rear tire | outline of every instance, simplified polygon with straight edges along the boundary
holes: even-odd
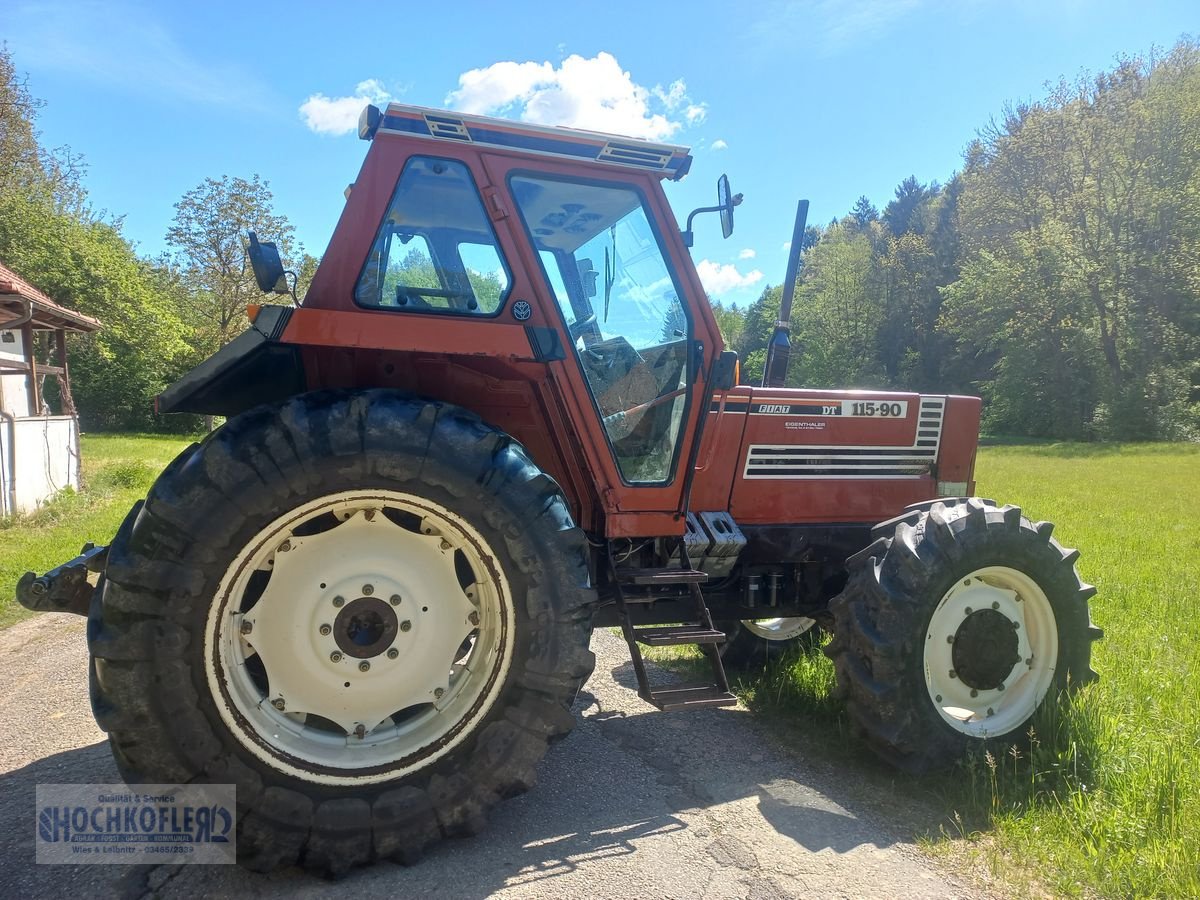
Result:
[[[546,745],[571,730],[573,699],[595,664],[589,646],[593,602],[583,539],[555,482],[539,470],[516,442],[460,408],[382,390],[314,393],[245,413],[176,458],[126,520],[111,547],[105,579],[89,620],[92,706],[128,783],[235,783],[238,789],[238,862],[261,871],[298,863],[327,876],[383,857],[409,863],[442,837],[479,831],[492,804],[531,787]]]
[[[970,748],[991,741],[1022,743],[1038,708],[1097,678],[1090,666],[1091,643],[1103,635],[1090,621],[1088,601],[1096,589],[1081,582],[1074,566],[1079,552],[1065,549],[1051,538],[1052,524],[1025,519],[1017,506],[998,507],[974,498],[911,512],[848,562],[849,580],[843,592],[830,603],[835,635],[825,651],[835,664],[838,690],[855,728],[878,755],[905,771],[920,772],[948,765]]]

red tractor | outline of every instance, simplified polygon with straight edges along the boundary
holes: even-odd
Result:
[[[692,161],[685,147],[396,105],[364,110],[359,133],[371,146],[303,305],[251,308],[252,327],[159,396],[159,411],[225,415],[226,423],[171,463],[112,540],[41,576],[25,575],[17,595],[28,608],[87,614],[92,707],[128,783],[235,783],[241,861],[260,870],[298,862],[331,874],[378,858],[413,859],[440,837],[477,830],[495,801],[530,788],[546,746],[572,729],[571,703],[593,669],[592,628],[619,625],[628,641],[642,699],[665,711],[733,705],[724,666],[748,663],[822,628],[851,721],[875,750],[906,771],[930,768],[988,740],[1020,741],[1038,708],[1092,678],[1088,587],[1046,523],[971,495],[981,402],[976,397],[783,388],[787,322],[779,324],[763,387],[739,384],[736,354],[726,350],[687,247],[665,198],[661,180],[682,178]],[[713,677],[702,685],[651,685],[638,645],[699,644]],[[250,237],[249,253],[263,291],[288,292],[275,247]],[[717,207],[727,237],[738,201],[722,177]],[[803,213],[789,264],[789,298],[801,248]]]

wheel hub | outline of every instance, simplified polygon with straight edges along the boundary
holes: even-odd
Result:
[[[994,690],[1004,683],[1016,664],[1020,661],[1017,623],[995,609],[983,609],[968,615],[954,636],[952,648],[952,663],[959,679],[970,688],[981,690]]]
[[[337,616],[332,627],[332,634],[337,645],[346,655],[359,659],[371,659],[389,650],[398,633],[399,623],[396,613],[389,604],[374,597],[362,596],[346,605]]]

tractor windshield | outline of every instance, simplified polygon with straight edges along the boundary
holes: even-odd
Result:
[[[629,186],[520,174],[509,178],[513,196],[545,273],[547,285],[559,304],[624,479],[631,483],[664,483],[673,471],[687,399],[687,350],[690,324],[679,294],[676,276],[660,244],[640,193]]]

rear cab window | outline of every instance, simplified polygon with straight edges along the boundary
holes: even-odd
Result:
[[[507,298],[512,279],[469,167],[459,161],[429,157],[413,157],[405,165],[355,289],[355,301],[358,306],[399,311],[486,316],[498,314]]]

